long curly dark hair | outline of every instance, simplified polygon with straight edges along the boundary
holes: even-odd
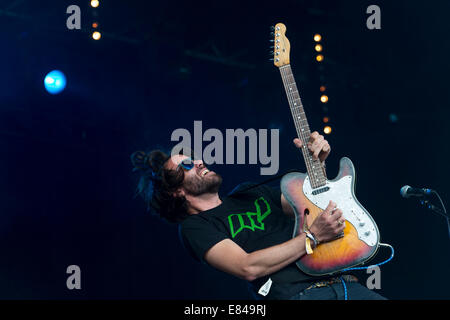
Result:
[[[188,211],[187,201],[184,196],[176,196],[177,189],[181,187],[184,179],[184,170],[171,170],[166,168],[165,165],[170,156],[161,150],[154,150],[147,153],[143,151],[136,151],[131,156],[131,161],[134,167],[133,171],[140,173],[141,176],[136,189],[136,196],[141,195],[147,205],[147,210],[156,212],[162,218],[172,223],[179,223],[189,216]]]

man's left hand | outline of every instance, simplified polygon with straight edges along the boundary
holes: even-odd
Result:
[[[311,152],[314,159],[318,159],[322,162],[326,161],[325,160],[328,156],[331,150],[331,148],[327,140],[326,141],[322,135],[321,135],[316,131],[312,133],[311,134],[309,141],[307,142],[307,146],[310,151]],[[295,138],[294,143],[297,148],[302,148],[303,144],[303,143],[299,138]]]

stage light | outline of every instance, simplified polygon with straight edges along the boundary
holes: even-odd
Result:
[[[53,70],[47,74],[44,80],[44,85],[47,91],[51,94],[57,94],[64,90],[64,89],[66,85],[66,78],[64,74],[61,71],[57,70]]]
[[[332,130],[330,126],[325,126],[324,129],[324,133],[326,134],[330,134]]]
[[[328,101],[328,96],[327,95],[323,95],[320,97],[320,101],[323,103],[329,102]]]
[[[97,28],[98,27],[98,23],[96,22],[95,21],[92,25],[93,28]]]
[[[323,61],[324,57],[324,56],[320,54],[316,56],[316,60],[319,62]]]
[[[325,92],[326,88],[325,86],[320,86],[320,92]]]
[[[92,0],[91,2],[91,6],[95,8],[99,6],[99,1],[97,0]]]
[[[320,42],[322,38],[320,34],[316,34],[314,35],[314,39],[316,42]]]
[[[317,52],[321,52],[323,48],[322,49],[322,45],[318,44],[315,45],[315,49]]]
[[[329,121],[329,117],[325,116],[323,119],[324,124],[325,123],[328,123]]]
[[[94,33],[93,31],[92,38],[95,40],[99,40],[101,37],[101,33],[97,31],[95,31]]]
[[[397,115],[392,113],[393,114],[389,114],[389,118],[390,122],[394,123],[398,122],[398,117]]]

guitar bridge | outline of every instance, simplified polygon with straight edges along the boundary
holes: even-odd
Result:
[[[328,186],[318,189],[316,189],[312,191],[312,195],[316,195],[326,192],[330,189]]]

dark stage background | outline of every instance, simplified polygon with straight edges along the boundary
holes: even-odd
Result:
[[[280,172],[295,168],[306,170],[301,156],[292,143],[295,132],[279,73],[269,59],[270,26],[278,22],[285,22],[291,46],[291,63],[312,129],[322,132],[324,114],[320,100],[319,86],[323,82],[327,87],[329,115],[333,132],[325,137],[333,148],[327,163],[329,178],[337,174],[339,158],[349,156],[355,164],[358,177],[356,195],[378,223],[382,241],[393,245],[397,253],[392,261],[381,267],[381,294],[391,299],[448,299],[450,242],[444,219],[423,209],[416,200],[401,199],[398,189],[405,184],[436,189],[448,205],[448,140],[450,48],[448,37],[450,3],[446,1],[305,1],[301,0],[244,2],[216,1],[199,2],[133,1],[104,0],[95,11],[87,1],[0,1],[0,104],[0,213],[0,299],[250,299],[244,282],[197,263],[184,251],[179,241],[177,228],[148,213],[141,199],[133,199],[137,178],[131,171],[130,154],[134,151],[169,147],[171,132],[179,127],[193,131],[194,120],[202,120],[204,129],[280,128]],[[263,181],[266,177],[259,175],[260,165],[214,165],[213,169],[224,177],[223,195],[242,181]],[[67,88],[59,95],[48,95],[43,85],[44,76],[53,69],[62,70],[67,77]],[[71,3],[81,6],[82,30],[68,30],[66,9]],[[381,7],[381,30],[368,30],[366,9],[371,3]],[[73,264],[81,267],[81,290],[68,290],[66,268]],[[316,32],[322,34],[325,60],[319,65],[315,60],[313,36]],[[98,42],[91,38],[91,23],[96,20],[103,35]],[[374,261],[378,262],[389,256],[388,249],[382,249]],[[369,275],[360,271],[359,275],[364,283]]]

